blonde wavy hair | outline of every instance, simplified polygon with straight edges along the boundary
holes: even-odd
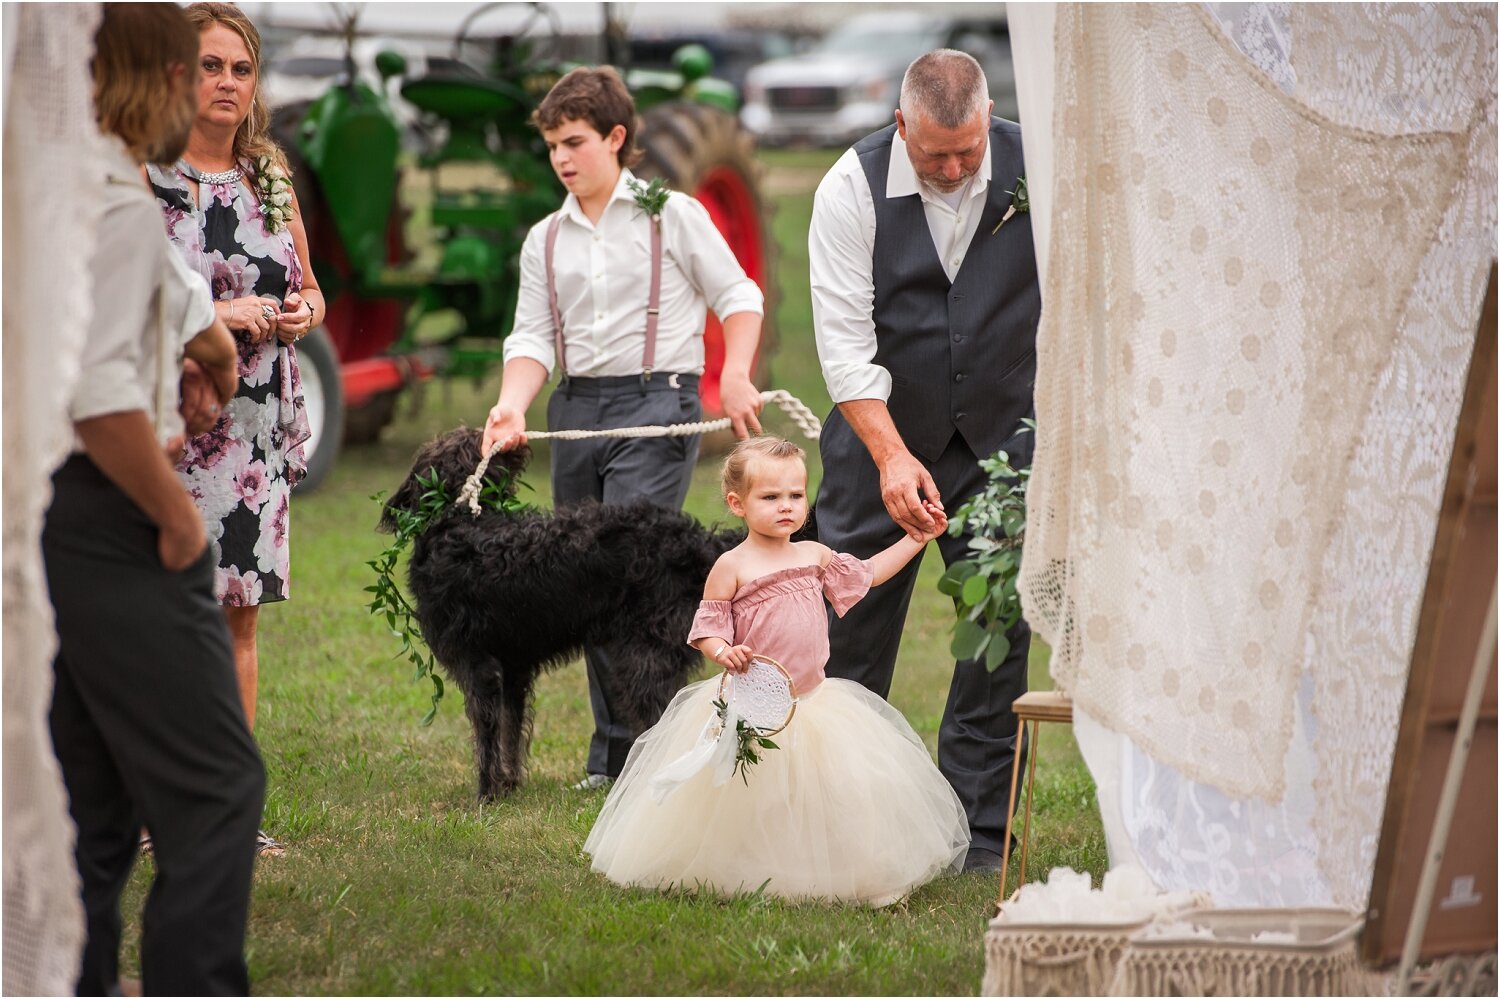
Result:
[[[749,466],[753,459],[760,458],[776,460],[805,460],[805,451],[799,445],[771,434],[746,438],[738,442],[725,458],[721,472],[721,492],[726,499],[731,492],[744,497],[750,483]]]
[[[102,20],[95,38],[95,52],[90,64],[94,85],[95,118],[100,130],[123,140],[138,161],[170,163],[180,156],[196,115],[196,90],[192,82],[196,77],[200,35],[174,4],[146,3],[103,4]],[[168,73],[173,66],[183,67],[179,93],[173,95]]]
[[[235,134],[232,151],[236,161],[248,161],[253,171],[259,157],[268,157],[290,175],[285,155],[270,134],[270,116],[261,87],[261,40],[258,29],[234,3],[198,2],[185,7],[187,17],[200,33],[215,25],[222,25],[240,36],[249,52],[255,76],[255,84],[250,113]]]

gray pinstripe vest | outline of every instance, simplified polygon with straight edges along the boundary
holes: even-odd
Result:
[[[1035,336],[1041,309],[1029,214],[1017,213],[996,233],[992,232],[1009,206],[1016,179],[1024,174],[1020,125],[993,117],[990,132],[991,178],[981,220],[954,281],[950,284],[931,238],[920,196],[884,197],[895,125],[862,139],[855,147],[875,201],[876,231],[873,260],[876,361],[890,372],[894,383],[887,408],[908,449],[930,461],[936,461],[957,431],[978,458],[988,457],[1013,437],[1022,418],[1033,416],[1032,389],[1035,378]],[[1033,442],[1029,434],[1009,448],[1016,468],[1030,464]]]

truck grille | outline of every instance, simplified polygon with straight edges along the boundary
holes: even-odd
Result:
[[[775,87],[767,89],[767,99],[771,107],[780,110],[803,111],[821,111],[838,109],[839,103],[839,89],[834,87],[801,86],[803,87]]]

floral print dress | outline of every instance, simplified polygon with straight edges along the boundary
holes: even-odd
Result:
[[[215,592],[222,605],[249,606],[283,600],[289,595],[289,495],[306,470],[304,447],[309,431],[294,348],[273,339],[253,345],[246,330],[232,330],[238,349],[239,388],[215,428],[190,440],[176,470],[201,511],[216,558]],[[187,262],[209,282],[215,301],[250,296],[271,296],[280,301],[301,288],[302,274],[290,230],[269,231],[257,195],[246,178],[254,176],[248,163],[236,178],[200,174],[181,160],[175,168],[147,167],[151,185],[164,212],[167,234]],[[194,204],[186,177],[198,181],[198,200]]]

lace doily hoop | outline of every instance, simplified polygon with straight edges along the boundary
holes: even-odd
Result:
[[[756,655],[752,659],[746,673],[740,674],[722,672],[719,683],[719,697],[762,736],[772,736],[782,731],[790,724],[797,706],[795,685],[788,672],[780,663],[766,656]]]

